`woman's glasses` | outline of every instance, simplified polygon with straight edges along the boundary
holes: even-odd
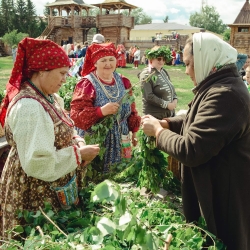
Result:
[[[157,59],[160,63],[161,60],[164,61],[166,60],[162,57],[158,57]]]

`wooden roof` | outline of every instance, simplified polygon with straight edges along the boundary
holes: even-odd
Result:
[[[126,3],[126,1],[124,0],[116,1],[118,0],[105,0],[104,3],[108,3],[121,2]]]
[[[249,0],[246,0],[246,1],[243,6],[240,12],[235,20],[233,24],[250,24],[250,7]]]
[[[46,4],[45,6],[48,7],[58,6],[73,5],[77,5],[86,8],[86,7],[89,8],[93,8],[93,5],[86,4],[82,1],[84,0],[56,0],[55,2]]]
[[[138,7],[128,3],[124,0],[116,1],[118,0],[106,0],[102,3],[96,4],[91,4],[97,7],[106,9],[110,9],[112,8],[113,10],[122,9],[129,9],[129,10],[138,8]]]
[[[135,25],[133,30],[151,30],[149,31],[155,30],[157,33],[160,30],[172,31],[185,30],[197,30],[198,33],[201,29],[201,28],[185,25],[180,24],[176,23],[150,23],[152,24],[147,24]]]

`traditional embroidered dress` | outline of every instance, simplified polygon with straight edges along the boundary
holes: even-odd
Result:
[[[60,207],[56,193],[50,188],[57,186],[65,186],[71,179],[75,173],[77,174],[78,184],[81,188],[81,181],[86,172],[81,169],[75,170],[81,159],[79,152],[74,144],[76,143],[73,139],[73,122],[62,110],[57,102],[50,103],[34,88],[26,82],[22,86],[20,92],[14,97],[9,105],[7,112],[7,117],[5,125],[6,139],[11,146],[11,150],[5,165],[2,175],[0,185],[1,222],[0,227],[0,236],[6,236],[4,231],[12,228],[16,225],[25,223],[18,218],[14,211],[21,210],[28,210],[35,211],[44,206],[44,201],[48,201],[56,208]],[[25,108],[25,104],[33,103],[34,109],[38,102],[40,107],[45,113],[39,112],[39,116],[49,117],[42,122],[38,119],[37,126],[32,132],[36,132],[27,138],[28,142],[24,142],[24,144],[32,144],[32,148],[27,148],[20,144],[16,135],[16,129],[19,129],[19,141],[21,132],[25,134],[27,130],[28,124],[25,124],[25,117],[22,122],[18,117],[21,107]],[[39,132],[45,134],[54,133],[54,151],[49,149],[48,143],[40,138]],[[33,178],[25,172],[32,173]],[[62,163],[62,167],[55,168]],[[52,165],[55,167],[49,167],[46,165]],[[32,112],[32,108],[27,112]],[[12,125],[16,122],[16,126]],[[43,158],[44,164],[41,161]]]
[[[79,135],[84,136],[84,130],[88,130],[91,126],[99,121],[102,117],[98,117],[98,113],[97,109],[102,106],[109,102],[118,102],[126,92],[126,89],[123,82],[121,77],[118,73],[114,72],[114,76],[116,83],[115,85],[109,85],[101,83],[97,78],[94,73],[91,73],[82,80],[87,84],[83,86],[81,81],[77,84],[71,105],[71,116],[75,123],[78,128],[80,128]],[[117,116],[114,116],[115,121],[114,125],[110,131],[109,131],[104,145],[106,149],[104,160],[104,168],[106,169],[111,164],[121,161],[121,134],[125,135],[129,134],[129,131],[136,132],[140,125],[140,118],[137,114],[134,103],[131,107],[129,103],[123,103],[120,111]],[[78,110],[80,107],[80,105],[85,108],[84,114],[78,115]],[[87,85],[89,82],[92,86],[92,91],[88,90]],[[109,93],[108,97],[103,88]],[[81,104],[78,104],[78,100],[81,100]],[[91,105],[88,110],[88,105]]]
[[[125,47],[121,44],[117,46],[117,50],[116,51],[118,55],[117,62],[117,67],[126,67],[126,51]]]

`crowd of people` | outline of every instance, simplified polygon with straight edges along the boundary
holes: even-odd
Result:
[[[241,249],[246,250],[250,249],[250,203],[246,195],[250,187],[250,96],[239,70],[245,67],[245,81],[250,78],[250,66],[246,67],[247,57],[243,60],[234,48],[216,36],[208,33],[195,33],[186,42],[182,56],[186,67],[186,74],[194,81],[193,99],[188,105],[187,114],[175,115],[178,99],[174,85],[169,74],[164,67],[169,58],[166,47],[156,46],[145,51],[143,55],[146,65],[139,75],[142,93],[142,108],[143,116],[139,117],[135,103],[123,97],[133,94],[130,80],[116,71],[116,67],[126,67],[127,62],[132,63],[137,70],[140,59],[140,48],[134,45],[127,52],[124,45],[105,41],[104,35],[95,34],[90,45],[85,41],[84,47],[64,44],[60,46],[49,40],[41,40],[26,38],[19,42],[15,61],[0,110],[0,123],[5,129],[6,138],[11,148],[1,176],[0,187],[0,237],[9,237],[7,231],[17,225],[26,223],[17,215],[16,210],[28,210],[35,211],[47,201],[57,208],[68,209],[82,204],[77,192],[82,187],[88,163],[98,156],[101,146],[106,149],[102,167],[102,173],[108,172],[111,165],[132,157],[132,147],[137,145],[137,131],[141,128],[145,134],[156,138],[156,147],[178,160],[180,165],[183,207],[185,217],[188,222],[198,221],[200,216],[204,217],[209,231],[223,241],[229,250]],[[72,68],[71,55],[84,61],[79,71],[80,79],[76,85],[72,99],[70,114],[66,113],[57,93]],[[114,123],[108,131],[103,145],[86,145],[84,138],[85,134],[91,132],[91,127],[107,117],[112,117]],[[172,64],[176,63],[176,55],[172,50]]]

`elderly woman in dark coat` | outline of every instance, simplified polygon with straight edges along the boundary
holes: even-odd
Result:
[[[237,51],[228,44],[212,34],[204,33],[195,33],[187,43],[184,50],[184,61],[186,65],[186,72],[194,82],[194,98],[189,105],[189,110],[186,116],[178,116],[165,119],[160,121],[151,116],[142,117],[143,130],[147,135],[156,136],[158,148],[166,152],[181,162],[182,188],[184,211],[187,221],[197,221],[202,214],[205,219],[209,230],[226,244],[229,250],[250,250],[250,201],[248,194],[250,187],[250,96],[239,75],[235,63],[237,59]]]

